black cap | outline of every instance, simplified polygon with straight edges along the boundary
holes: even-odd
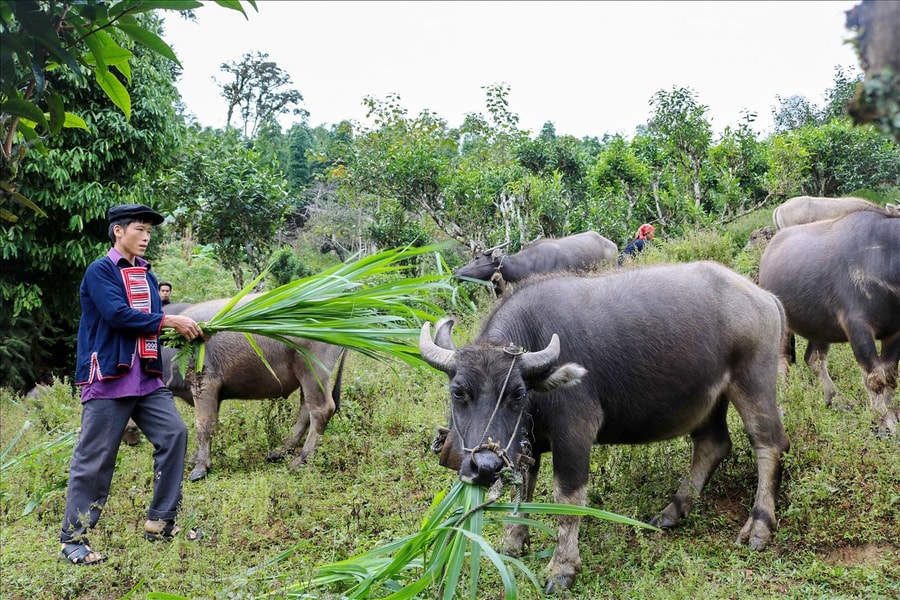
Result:
[[[124,204],[110,208],[107,215],[109,223],[125,220],[139,221],[157,225],[164,221],[164,217],[147,206],[139,204]]]

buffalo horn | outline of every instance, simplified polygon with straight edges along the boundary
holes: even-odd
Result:
[[[483,252],[484,255],[488,256],[492,254],[496,251],[506,248],[512,241],[506,241],[506,242],[493,247],[488,249]]]
[[[560,351],[560,344],[558,335],[554,333],[549,343],[545,349],[534,352],[528,352],[524,354],[519,358],[523,371],[526,376],[535,374],[545,370],[551,365],[557,361]]]
[[[423,325],[420,333],[419,344],[419,348],[420,354],[425,362],[433,367],[448,374],[453,367],[455,351],[451,349],[443,348],[433,342],[430,333],[430,323],[426,321]],[[446,337],[449,338],[449,328],[452,328],[453,322],[449,320],[440,323],[437,336],[440,340],[445,338],[445,334],[442,333],[442,327],[448,327]]]

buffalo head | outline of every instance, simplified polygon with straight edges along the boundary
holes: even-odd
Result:
[[[527,455],[530,441],[526,433],[531,424],[529,397],[532,392],[548,392],[563,386],[577,383],[587,371],[579,365],[572,363],[557,365],[560,352],[559,337],[554,333],[545,348],[531,353],[512,344],[475,344],[459,349],[454,348],[451,336],[453,321],[446,318],[437,325],[434,342],[430,334],[430,324],[425,322],[420,333],[419,348],[422,358],[431,366],[446,373],[450,380],[450,442],[458,454],[449,464],[459,465],[458,478],[467,483],[490,486],[505,468],[517,466],[521,456]]]
[[[503,250],[510,242],[505,243],[485,250],[477,255],[474,259],[462,266],[457,268],[453,273],[457,280],[461,280],[470,279],[482,281],[490,281],[492,277],[502,264],[502,260],[505,255]]]

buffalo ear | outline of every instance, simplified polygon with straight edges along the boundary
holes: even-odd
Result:
[[[551,391],[579,383],[587,373],[587,369],[576,363],[566,363],[550,371],[544,376],[531,382],[532,389],[539,392],[547,392]]]

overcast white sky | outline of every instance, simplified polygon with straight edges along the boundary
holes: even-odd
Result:
[[[706,105],[715,131],[740,123],[742,110],[758,112],[757,133],[768,133],[777,96],[801,95],[821,106],[824,92],[833,85],[835,66],[853,74],[859,72],[858,58],[848,40],[844,14],[859,1],[564,2],[522,1],[486,2],[260,1],[247,20],[239,13],[210,4],[196,11],[197,24],[168,16],[165,36],[185,68],[178,86],[188,110],[203,126],[224,127],[226,107],[215,79],[226,81],[220,64],[239,61],[246,52],[261,51],[288,73],[302,95],[311,126],[364,119],[363,98],[397,94],[412,116],[427,108],[456,127],[470,111],[486,114],[484,86],[508,83],[510,110],[520,116],[520,127],[538,133],[545,122],[552,121],[558,134],[601,137],[606,133],[634,134],[634,127],[647,121],[651,113],[650,100],[657,91],[683,87],[694,89],[698,101]],[[281,120],[287,128],[295,117]]]

